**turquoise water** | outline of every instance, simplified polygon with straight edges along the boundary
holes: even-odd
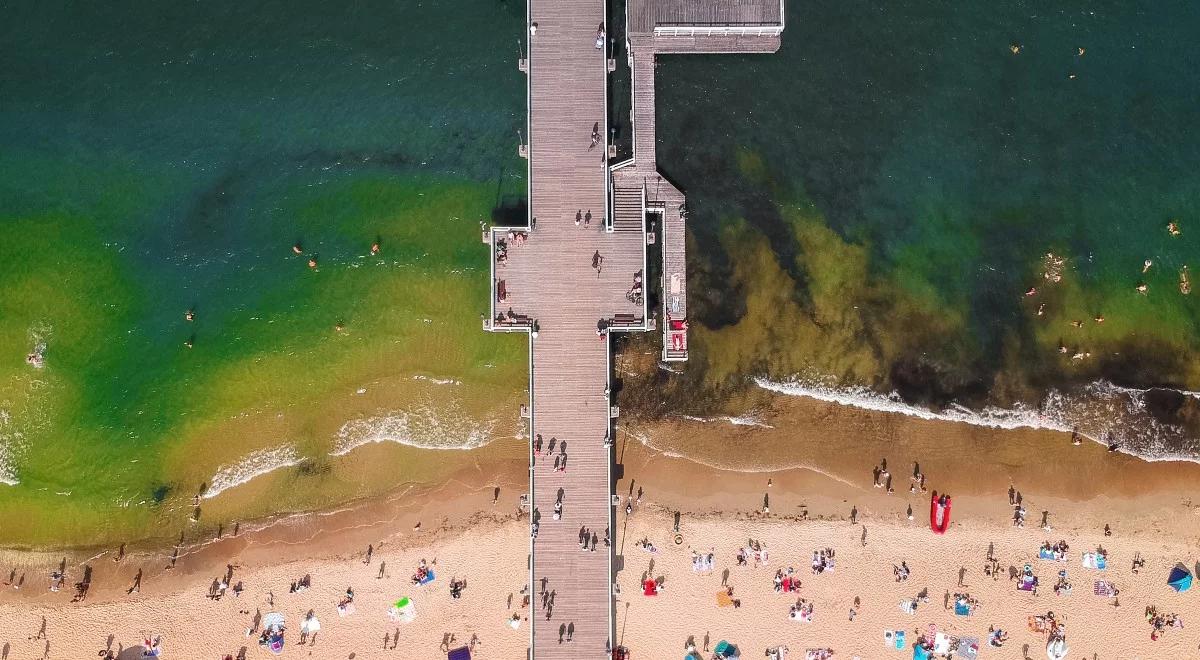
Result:
[[[479,331],[477,316],[487,303],[486,251],[479,245],[478,222],[524,194],[524,162],[516,156],[517,130],[524,122],[524,81],[515,63],[525,7],[505,2],[209,3],[137,2],[120,5],[21,2],[0,9],[0,250],[0,478],[20,485],[0,487],[0,540],[90,539],[98,527],[144,527],[162,522],[154,506],[188,501],[215,470],[252,451],[286,443],[308,460],[323,461],[339,423],[373,410],[349,410],[336,397],[365,387],[389,389],[398,408],[415,389],[391,381],[412,373],[464,382],[455,405],[486,423],[486,392],[502,398],[522,387],[523,348]],[[352,483],[308,484],[317,500],[363,494]],[[33,369],[24,358],[43,344],[46,368]],[[46,524],[29,522],[30,512],[45,512]],[[431,394],[420,406],[444,404]]]
[[[782,49],[775,55],[665,57],[659,67],[659,167],[688,192],[692,232],[707,253],[694,263],[693,308],[712,333],[698,333],[702,360],[691,366],[717,385],[750,371],[785,380],[801,372],[816,380],[900,391],[907,400],[938,406],[951,402],[1043,405],[1046,393],[1103,381],[1130,386],[1200,389],[1200,301],[1178,290],[1182,267],[1200,268],[1200,90],[1200,63],[1193,44],[1200,6],[1189,2],[1076,2],[790,2]],[[1160,421],[1187,425],[1187,411],[1186,398],[1166,397]],[[1066,259],[1062,282],[1045,281],[1042,261],[1047,252]],[[754,263],[763,240],[778,266],[738,271],[738,264]],[[751,289],[783,289],[779,299],[756,307]],[[1194,449],[1195,427],[1171,440]],[[1166,231],[1172,219],[1182,228],[1178,237]]]
[[[194,493],[229,466],[298,459],[304,466],[252,493],[258,515],[275,508],[308,507],[377,492],[421,466],[388,464],[340,474],[334,458],[344,421],[381,419],[392,427],[425,410],[424,429],[456,414],[455,433],[432,433],[447,444],[477,437],[524,385],[524,344],[480,333],[477,315],[486,305],[486,263],[477,221],[520,205],[526,168],[514,149],[524,120],[524,80],[516,68],[525,4],[477,0],[466,3],[391,2],[4,5],[0,17],[0,423],[0,480],[20,482],[0,489],[0,542],[40,544],[176,531]],[[791,2],[783,49],[773,56],[664,57],[659,70],[659,167],[689,193],[694,356],[674,399],[715,406],[755,375],[807,384],[892,390],[921,405],[1024,406],[1099,437],[1114,432],[1157,455],[1197,455],[1194,402],[1150,386],[1200,390],[1200,296],[1178,291],[1182,266],[1200,267],[1200,103],[1200,68],[1190,42],[1200,9],[1189,3],[869,3]],[[1042,277],[1047,252],[1065,260],[1060,283]],[[24,357],[44,343],[45,369],[31,368]],[[380,397],[377,407],[345,398],[361,390]],[[454,384],[434,395],[415,376]]]

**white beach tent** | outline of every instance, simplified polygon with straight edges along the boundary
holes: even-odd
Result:
[[[415,605],[411,599],[407,597],[402,597],[389,608],[388,615],[390,619],[403,623],[411,623],[416,618]]]
[[[1065,640],[1061,638],[1052,638],[1047,646],[1047,657],[1051,660],[1063,660],[1067,655],[1069,649]]]

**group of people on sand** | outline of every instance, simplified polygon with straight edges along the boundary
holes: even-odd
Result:
[[[813,551],[811,570],[814,575],[818,575],[828,571],[832,572],[835,566],[834,551],[831,547]]]
[[[1159,613],[1156,607],[1152,605],[1146,607],[1145,616],[1148,623],[1153,629],[1150,636],[1151,640],[1156,641],[1164,633],[1167,628],[1183,628],[1183,622],[1181,617],[1174,613]]]
[[[800,597],[796,603],[792,604],[789,609],[789,617],[791,620],[809,623],[813,621],[814,604],[806,599]]]
[[[1039,556],[1046,559],[1051,559],[1055,561],[1065,561],[1066,559],[1069,546],[1065,540],[1060,540],[1052,545],[1048,539],[1042,545],[1039,552]]]
[[[414,585],[422,584],[426,582],[430,574],[430,569],[425,559],[422,558],[419,562],[418,566],[410,581]]]
[[[748,539],[746,546],[739,549],[735,557],[736,566],[747,566],[752,559],[756,568],[762,563],[766,563],[768,555],[764,545],[761,542],[754,539]]]
[[[777,570],[773,579],[773,588],[776,593],[788,593],[799,590],[802,584],[801,580],[797,577],[794,577],[794,569],[789,566],[786,570],[781,568]]]

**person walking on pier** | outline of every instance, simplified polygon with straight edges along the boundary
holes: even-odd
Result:
[[[594,254],[592,258],[592,268],[596,270],[597,274],[597,277],[599,277],[602,271],[603,257],[597,249]]]

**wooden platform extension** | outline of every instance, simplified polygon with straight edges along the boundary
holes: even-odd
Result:
[[[660,54],[775,53],[780,46],[784,12],[781,0],[630,0],[627,6],[627,37],[632,86],[633,159],[613,167],[612,177],[614,192],[641,187],[646,193],[645,211],[658,215],[662,249],[662,302],[663,361],[687,360],[686,209],[684,194],[658,173],[656,154],[655,60]]]
[[[686,359],[686,276],[684,244],[686,214],[683,194],[657,174],[654,156],[654,53],[659,52],[710,52],[699,48],[765,48],[762,34],[631,34],[631,65],[635,67],[635,158],[610,168],[607,108],[608,41],[596,44],[606,11],[603,0],[529,0],[529,49],[519,68],[528,75],[528,143],[520,146],[529,166],[529,219],[524,227],[491,227],[483,235],[491,250],[491,305],[482,326],[492,332],[528,332],[530,348],[530,511],[532,515],[529,583],[534,593],[530,618],[530,657],[540,659],[610,659],[614,640],[613,554],[603,539],[614,530],[615,511],[612,446],[614,409],[610,398],[610,340],[613,332],[653,330],[657,324],[647,308],[647,214],[659,214],[663,252],[664,326],[683,321],[683,345],[664,352],[664,359]],[[671,16],[705,2],[728,4],[728,0],[633,0],[671,3]],[[580,548],[581,532],[587,529],[588,549]]]

